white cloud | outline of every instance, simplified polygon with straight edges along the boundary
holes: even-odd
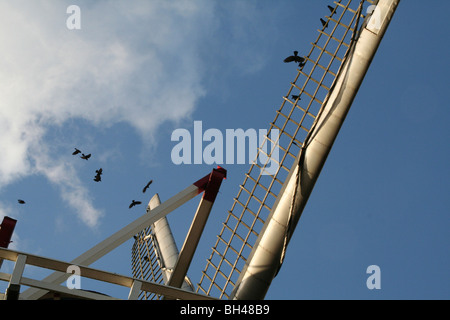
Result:
[[[34,173],[41,174],[58,187],[62,198],[75,209],[81,220],[91,227],[98,225],[102,212],[94,206],[87,189],[80,181],[74,167],[62,158],[48,157],[45,152],[53,143],[44,138],[49,126],[62,126],[68,120],[83,119],[96,126],[105,127],[121,122],[126,122],[151,142],[159,125],[166,121],[179,121],[192,113],[198,100],[204,93],[201,83],[202,75],[198,53],[199,40],[212,12],[208,1],[132,1],[128,2],[108,1],[78,1],[81,11],[81,30],[68,30],[66,25],[68,1],[0,1],[0,42],[2,46],[2,57],[0,65],[0,148],[4,151],[0,160],[0,184],[5,186],[19,178]]]
[[[220,64],[226,65],[226,71],[232,74],[231,68],[242,74],[256,71],[264,65],[264,55],[270,44],[263,45],[266,33],[257,28],[271,9],[262,9],[256,2],[245,4],[239,1],[230,1],[227,5],[208,0],[136,0],[130,1],[82,0],[78,1],[26,0],[0,0],[0,42],[3,48],[0,63],[0,148],[3,152],[0,158],[0,186],[4,187],[20,178],[33,174],[43,175],[59,189],[62,199],[72,207],[82,221],[93,228],[98,224],[104,212],[95,206],[87,188],[81,182],[75,166],[63,156],[55,158],[53,150],[60,142],[48,136],[49,129],[82,120],[97,128],[107,128],[118,123],[126,123],[136,130],[144,143],[151,146],[156,140],[159,126],[165,122],[178,122],[191,116],[200,98],[205,95],[204,80],[214,79],[215,65]],[[70,30],[66,27],[67,7],[74,4],[81,8],[81,30]]]
[[[78,177],[74,167],[69,161],[64,161],[63,158],[55,161],[48,156],[47,148],[40,147],[38,152],[36,148],[30,148],[36,152],[34,158],[36,172],[45,176],[50,182],[58,187],[60,191],[63,200],[76,210],[77,213],[82,222],[91,227],[97,226],[99,219],[104,215],[103,211],[95,208],[93,204],[93,200],[89,193],[88,189],[83,184]]]

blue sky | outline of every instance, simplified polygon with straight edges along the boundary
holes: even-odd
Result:
[[[127,209],[133,198],[146,203],[156,191],[163,202],[210,172],[214,165],[175,165],[171,159],[171,132],[180,127],[192,132],[194,121],[202,121],[203,129],[267,129],[297,73],[296,68],[281,61],[294,50],[306,55],[320,28],[319,18],[327,14],[329,1],[292,0],[270,1],[130,1],[125,4],[114,1],[12,1],[0,0],[0,41],[3,47],[0,68],[0,217],[7,215],[18,220],[11,248],[52,258],[70,261],[144,213],[144,206]],[[289,245],[284,263],[266,295],[266,299],[446,299],[450,298],[449,218],[450,154],[448,146],[450,112],[444,100],[448,88],[449,56],[447,12],[450,8],[449,2],[434,0],[432,7],[416,0],[402,0],[329,156]],[[228,164],[228,178],[223,183],[188,275],[197,283],[227,212],[249,165]],[[131,240],[92,265],[98,268],[127,275],[131,274]],[[180,248],[200,198],[196,198],[167,217]],[[66,28],[67,6],[77,4],[81,10],[81,31]],[[366,267],[377,264],[381,271],[381,290],[368,290]],[[126,296],[127,290],[104,289],[86,282],[86,288]],[[71,154],[75,147],[93,155],[87,162]],[[35,268],[26,268],[27,276],[41,277],[46,274]],[[100,166],[104,171],[102,183],[91,181]],[[148,193],[140,192],[150,178],[154,181]],[[11,264],[3,263],[4,272],[12,270]],[[19,198],[26,200],[26,205],[17,204]]]

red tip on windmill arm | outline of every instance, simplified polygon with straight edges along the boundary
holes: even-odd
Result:
[[[211,173],[202,178],[193,184],[199,188],[199,193],[204,191],[203,199],[214,202],[218,192],[223,179],[226,179],[226,175],[227,171],[219,165],[217,169],[213,169]]]
[[[224,176],[223,179],[226,179],[226,175],[227,173],[226,169],[223,168],[219,166],[217,166],[217,169],[213,169],[219,172],[223,173]]]
[[[17,220],[13,219],[9,217],[5,216],[1,225],[0,226],[0,247],[7,248],[10,242],[11,242],[11,238],[16,224]]]
[[[211,202],[214,202],[216,197],[218,193],[223,179],[226,179],[226,172],[227,172],[224,168],[218,167],[217,169],[213,169],[212,173],[211,173],[209,181],[207,187],[203,196],[203,199],[207,200]]]

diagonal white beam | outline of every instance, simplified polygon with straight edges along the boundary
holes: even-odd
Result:
[[[15,264],[12,275],[10,280],[10,284],[20,284],[20,281],[22,277],[24,269],[26,264],[27,256],[23,254],[19,254],[17,258]]]
[[[180,253],[172,274],[168,283],[169,286],[177,287],[181,287],[186,275],[203,231],[222,182],[226,177],[226,170],[222,168],[214,169],[209,178],[209,181],[204,193],[203,197],[200,202]]]
[[[75,265],[79,265],[88,266],[125,242],[138,232],[154,223],[197,195],[203,190],[197,185],[193,184],[152,210],[147,214],[142,215],[142,216],[129,224],[76,258],[71,263]],[[20,299],[31,300],[37,299],[45,294],[47,291],[31,288],[20,294]],[[60,284],[67,279],[70,274],[66,273],[56,272],[48,276],[43,281]]]
[[[134,280],[129,293],[128,300],[137,300],[142,287],[142,282],[138,281],[139,280]]]
[[[27,256],[23,254],[21,254],[17,256],[17,257],[12,275],[11,276],[9,284],[5,296],[6,300],[17,300],[19,295],[20,289],[20,285],[27,258]]]

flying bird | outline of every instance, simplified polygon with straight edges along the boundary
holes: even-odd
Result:
[[[327,25],[327,21],[326,21],[321,18],[320,19],[320,20],[324,28],[325,27],[326,29]]]
[[[71,154],[74,155],[81,153],[81,151],[79,149],[75,148],[74,147],[75,151]]]
[[[154,181],[152,180],[151,179],[143,189],[142,192],[145,193],[146,191],[152,183]]]
[[[93,180],[97,182],[100,182],[101,180],[102,171],[103,171],[101,167],[100,169],[96,170],[96,174],[97,173]]]
[[[132,200],[132,202],[129,206],[130,210],[133,206],[141,204],[143,202],[139,201]]]
[[[298,51],[293,51],[294,55],[288,57],[284,59],[284,62],[287,63],[291,62],[295,61],[293,62],[298,62],[300,63],[304,61],[305,59],[302,57],[298,56]]]
[[[83,152],[82,155],[80,158],[87,160],[91,157],[91,154],[85,155]]]
[[[18,203],[21,204],[25,204],[25,201],[21,199],[18,199]]]

